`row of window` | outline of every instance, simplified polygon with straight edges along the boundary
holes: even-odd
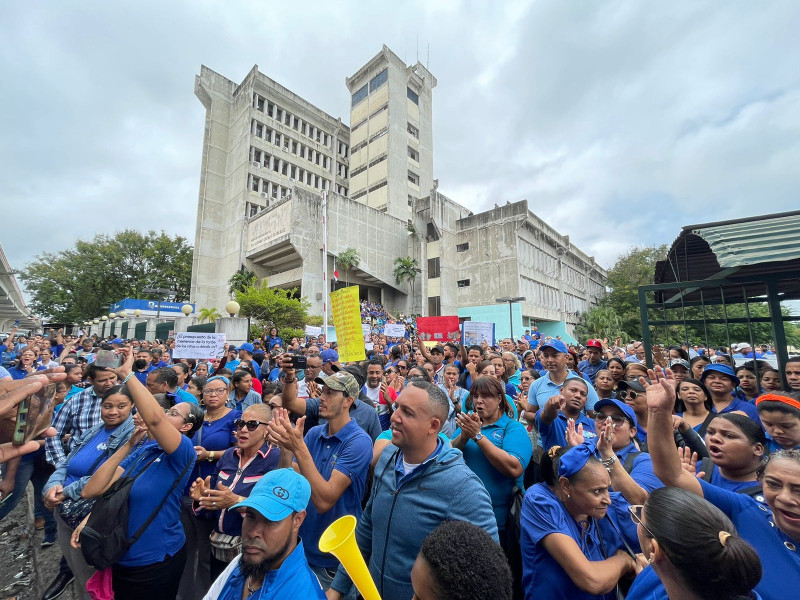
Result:
[[[407,175],[409,183],[419,186],[419,182],[420,180],[419,175],[418,175],[411,171],[408,171],[408,175]]]
[[[285,151],[307,160],[327,170],[330,166],[331,157],[326,155],[271,128],[257,120],[253,118],[251,131],[253,135],[263,139],[268,142]]]
[[[409,134],[416,139],[419,139],[419,129],[413,125],[409,122],[407,122],[407,130],[408,134]]]
[[[283,186],[251,174],[249,176],[250,182],[249,187],[251,191],[259,193],[262,198],[283,199],[290,195],[291,191],[289,187]]]
[[[411,159],[416,161],[419,162],[419,152],[410,146],[408,146],[408,155]]]
[[[388,78],[388,69],[385,69],[372,78],[369,83],[363,86],[352,95],[352,106],[354,107],[366,98],[369,93],[371,93],[387,82]]]
[[[284,109],[279,107],[273,102],[265,98],[254,92],[254,96],[253,107],[277,121],[297,131],[301,134],[325,146],[330,148],[333,136]],[[339,140],[337,147],[337,152],[343,156],[347,157],[347,145]]]
[[[372,186],[367,189],[366,188],[354,194],[352,197],[353,200],[356,200],[366,195],[367,193],[371,193],[385,187],[388,183],[386,179]]]
[[[407,88],[407,96],[414,104],[418,105],[419,103],[419,98],[418,94],[409,88]]]
[[[285,161],[281,163],[275,161],[272,170],[277,173],[286,177],[293,181],[297,182],[312,188],[320,190],[330,190],[330,180],[302,169]],[[274,188],[280,186],[267,179],[251,174],[249,176],[250,180],[249,189],[262,195],[275,197]]]
[[[356,153],[365,147],[370,143],[388,133],[388,127],[385,127],[380,130],[371,136],[367,139],[356,145],[351,148],[351,155]]]
[[[351,134],[358,129],[364,125],[367,124],[370,119],[374,118],[384,111],[388,110],[388,102],[375,110],[372,114],[365,118],[359,123],[351,128]]]
[[[528,301],[543,307],[557,310],[559,306],[559,292],[557,288],[545,285],[526,277],[520,276],[520,292]]]

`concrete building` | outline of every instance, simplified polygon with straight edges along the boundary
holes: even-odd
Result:
[[[383,303],[390,311],[428,315],[453,315],[478,320],[488,317],[506,323],[509,306],[495,304],[496,297],[525,296],[525,302],[515,308],[520,328],[548,322],[554,325],[548,333],[568,335],[580,316],[605,293],[606,273],[599,265],[529,210],[524,200],[476,214],[440,193],[433,177],[432,96],[437,79],[420,64],[408,66],[385,47],[346,82],[351,96],[351,129],[259,72],[255,66],[239,85],[203,66],[194,91],[207,110],[191,297],[199,308],[222,308],[228,300],[227,281],[236,270],[247,267],[274,287],[295,288],[311,302],[311,314],[323,314],[322,260],[328,260],[328,273],[334,271],[336,256],[353,247],[361,258],[358,267],[341,275],[339,284],[360,284],[362,298]],[[420,272],[413,284],[394,282],[394,261],[401,256],[416,259]],[[323,190],[328,198],[328,254],[323,257],[321,207]]]
[[[437,83],[436,79],[420,62],[410,67],[384,45],[381,51],[346,82],[351,95],[351,154],[350,159],[351,181],[351,198],[401,219],[411,218],[412,202],[424,195],[433,187],[433,170],[432,92]]]

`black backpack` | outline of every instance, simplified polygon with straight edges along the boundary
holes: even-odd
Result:
[[[129,494],[134,483],[159,457],[152,459],[139,473],[132,477],[124,475],[94,502],[88,521],[80,534],[80,544],[82,553],[87,563],[99,570],[108,568],[115,564],[123,557],[149,526],[178,484],[194,463],[189,462],[167,492],[163,499],[132,537],[128,538],[129,502]],[[137,461],[128,472],[133,472],[140,461]]]

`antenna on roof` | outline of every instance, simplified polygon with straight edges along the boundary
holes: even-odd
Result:
[[[417,31],[416,42],[416,61],[419,62],[419,54],[418,41],[419,43],[418,37],[418,33]]]
[[[430,44],[428,41],[427,48],[427,52],[426,69],[430,70],[429,69],[430,51]]]

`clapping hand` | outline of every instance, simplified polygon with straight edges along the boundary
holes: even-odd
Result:
[[[227,509],[238,503],[240,499],[238,495],[234,493],[231,489],[221,483],[217,483],[217,489],[208,489],[203,497],[199,501],[200,507],[206,510],[218,510]]]
[[[289,417],[289,412],[283,408],[276,408],[273,414],[273,419],[268,423],[269,437],[270,441],[281,448],[296,454],[298,450],[305,445],[303,437],[304,425],[306,417],[304,416],[300,417],[293,427]]]
[[[461,429],[461,435],[468,439],[473,439],[481,431],[481,422],[479,416],[475,413],[465,413],[461,412],[456,415],[455,418],[456,425]]]
[[[597,449],[603,459],[608,459],[614,456],[613,446],[613,442],[615,426],[611,418],[608,416],[597,433]]]
[[[201,498],[207,495],[211,488],[210,481],[212,477],[208,476],[204,479],[198,477],[192,484],[190,488],[189,494],[192,500],[200,502]]]

